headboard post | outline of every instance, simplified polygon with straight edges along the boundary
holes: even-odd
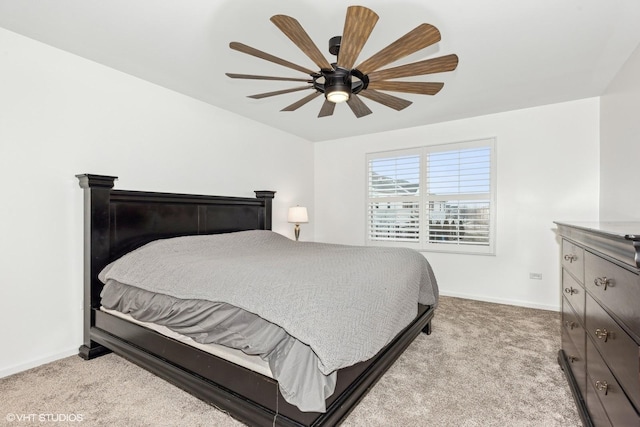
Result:
[[[265,207],[264,211],[264,217],[259,219],[265,230],[272,230],[272,204],[276,191],[259,190],[261,191],[254,191],[256,195],[256,198],[264,200]]]
[[[79,179],[79,185],[84,191],[84,321],[83,344],[80,348],[80,356],[86,359],[95,358],[109,350],[90,340],[90,329],[95,323],[95,315],[92,308],[99,308],[100,291],[102,287],[97,276],[99,269],[106,265],[109,256],[110,222],[109,216],[110,212],[109,206],[111,190],[117,177],[87,174],[80,174],[75,176]]]

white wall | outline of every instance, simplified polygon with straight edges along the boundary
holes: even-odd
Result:
[[[560,306],[559,271],[559,247],[554,231],[553,220],[598,220],[598,183],[599,99],[582,100],[415,128],[319,143],[315,143],[315,237],[320,241],[361,245],[365,240],[365,153],[386,150],[491,137],[497,138],[497,201],[497,256],[460,255],[437,253],[424,253],[433,266],[443,294],[476,299],[557,310]],[[529,272],[542,273],[543,280],[529,280]]]
[[[601,98],[601,119],[600,140],[601,161],[600,168],[601,172],[600,183],[600,219],[604,221],[640,221],[640,197],[638,197],[638,175],[637,170],[640,159],[640,121],[638,115],[640,108],[640,52],[639,45],[627,62],[614,79]]]
[[[274,204],[274,230],[292,237],[292,227],[286,223],[286,208],[297,203],[313,209],[313,145],[309,142],[20,36],[0,29],[0,228],[0,377],[76,352],[82,341],[82,192],[74,175],[84,172],[120,176],[115,188],[247,196],[254,197],[253,190],[278,190]],[[304,226],[304,238],[313,238],[313,222]]]

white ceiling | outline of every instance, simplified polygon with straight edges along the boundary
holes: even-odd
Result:
[[[640,41],[640,0],[362,0],[357,3],[329,0],[0,0],[0,26],[15,32],[230,111],[313,141],[320,141],[427,124],[601,95]],[[435,96],[394,94],[414,102],[409,108],[399,112],[365,99],[373,114],[357,120],[346,104],[338,105],[333,116],[319,119],[317,115],[323,101],[320,97],[294,112],[279,112],[282,108],[305,96],[305,91],[256,100],[245,96],[292,87],[300,83],[228,79],[225,72],[279,76],[305,77],[300,73],[230,49],[229,42],[238,41],[308,68],[318,68],[268,19],[274,14],[286,14],[297,19],[331,62],[335,60],[327,51],[329,37],[342,34],[346,7],[352,4],[365,5],[381,17],[359,58],[365,59],[423,22],[436,26],[442,34],[441,42],[399,61],[395,65],[453,53],[460,57],[457,71],[414,78],[420,81],[443,81],[444,89]]]

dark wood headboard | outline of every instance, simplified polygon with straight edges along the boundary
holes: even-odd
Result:
[[[256,198],[213,196],[118,190],[113,189],[117,177],[88,174],[76,175],[79,180],[80,187],[84,189],[84,271],[85,345],[90,345],[89,330],[94,323],[93,309],[99,309],[102,285],[97,276],[108,263],[133,250],[153,240],[188,235],[215,234],[256,229],[270,230],[272,226],[272,203],[275,191],[255,191]]]

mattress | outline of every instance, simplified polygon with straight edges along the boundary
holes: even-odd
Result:
[[[155,331],[163,335],[221,358],[255,372],[273,379],[273,375],[268,363],[259,356],[249,355],[240,350],[213,343],[207,344],[200,343],[189,337],[173,331],[165,326],[149,322],[138,321],[130,315],[122,313],[118,311],[101,307],[100,310],[117,317],[142,326]]]

